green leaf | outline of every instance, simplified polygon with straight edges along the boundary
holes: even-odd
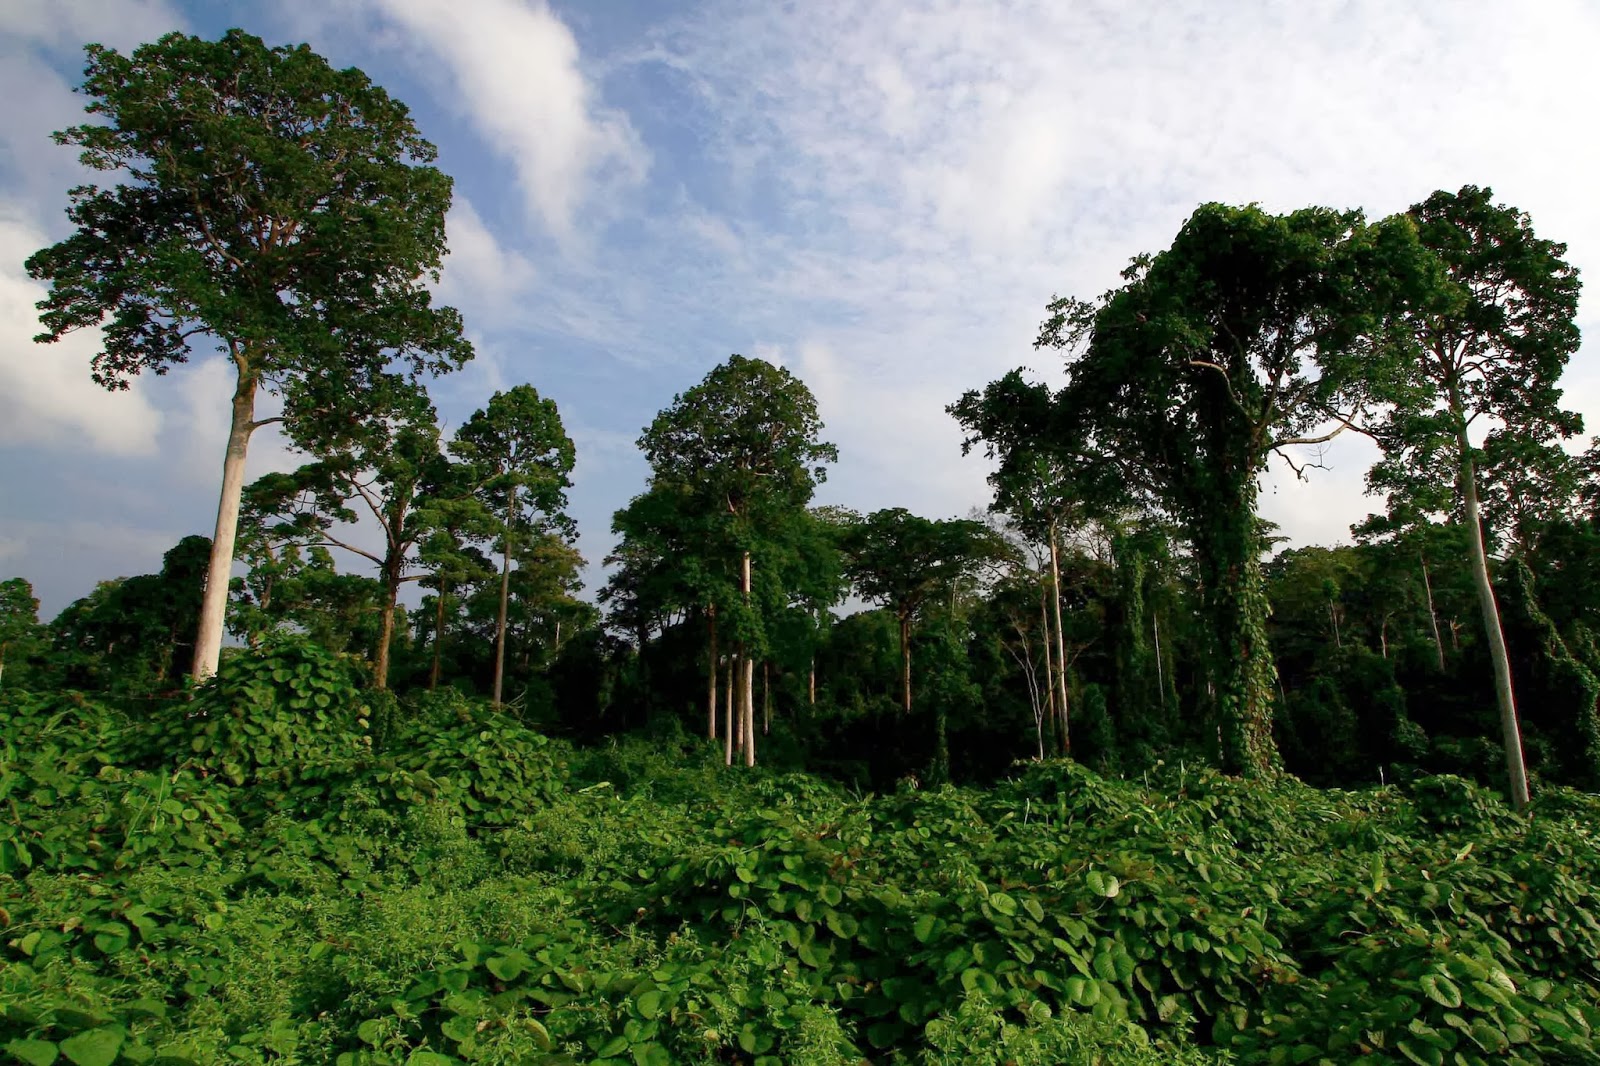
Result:
[[[997,892],[990,896],[989,903],[999,913],[1006,916],[1014,916],[1018,910],[1018,906],[1014,898],[1003,892]]]
[[[512,956],[500,955],[489,958],[485,965],[491,973],[502,981],[508,982],[513,980],[525,971],[525,960]]]
[[[411,1052],[406,1061],[407,1066],[456,1066],[457,1060],[449,1056],[428,1050],[419,1050]]]
[[[1030,896],[1024,900],[1023,907],[1029,915],[1037,922],[1043,922],[1045,918],[1045,912],[1043,907],[1036,898]]]
[[[1446,977],[1434,974],[1425,974],[1420,978],[1419,983],[1424,993],[1433,1001],[1448,1008],[1456,1008],[1462,1006],[1462,998],[1458,987]]]
[[[80,1033],[61,1041],[59,1048],[62,1055],[76,1066],[109,1066],[114,1062],[126,1036],[120,1027],[104,1027]]]
[[[639,996],[636,1001],[636,1006],[641,1016],[647,1020],[653,1020],[659,1016],[663,996],[660,990],[652,989]]]
[[[932,914],[924,913],[918,917],[913,927],[913,934],[919,942],[925,944],[932,939],[939,923],[937,918]]]
[[[58,1054],[57,1046],[51,1042],[34,1039],[13,1039],[5,1045],[6,1051],[28,1066],[49,1066],[56,1061]]]

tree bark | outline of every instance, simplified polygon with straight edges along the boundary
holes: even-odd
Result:
[[[1457,431],[1461,457],[1460,478],[1473,572],[1494,671],[1496,692],[1501,721],[1511,800],[1518,810],[1525,809],[1531,801],[1508,655],[1496,600],[1489,576],[1474,469],[1464,422]]]
[[[1055,687],[1054,656],[1052,632],[1049,617],[1046,591],[1041,580],[1040,589],[1040,612],[1045,663],[1045,677],[1044,692],[1045,698],[1048,747],[1052,754],[1056,751],[1057,715],[1057,700]]]
[[[493,704],[498,709],[502,703],[504,667],[509,591],[509,583],[512,530],[515,521],[516,493],[514,484],[508,494],[507,519],[502,539],[502,565],[501,584],[497,616],[495,666],[493,684]],[[642,642],[640,648],[641,662],[644,650]]]
[[[1196,544],[1204,592],[1202,628],[1208,646],[1206,666],[1218,736],[1221,767],[1227,773],[1257,775],[1273,773],[1282,767],[1273,736],[1274,695],[1278,678],[1265,631],[1269,610],[1260,560],[1260,537],[1256,527],[1254,482],[1250,479],[1235,486],[1236,496],[1217,500],[1215,514],[1209,518],[1204,541]]]
[[[708,738],[713,740],[717,738],[717,691],[718,659],[715,603],[708,605],[708,695]]]
[[[201,608],[192,673],[195,682],[203,682],[216,673],[219,665],[249,439],[254,429],[254,403],[259,381],[244,352],[236,351],[233,356],[238,375],[233,397],[230,430],[225,453],[223,480]]]
[[[762,732],[764,736],[770,734],[771,710],[770,677],[770,663],[763,662],[762,672],[763,688],[763,728]]]
[[[1059,573],[1056,520],[1052,519],[1049,529],[1049,539],[1052,579],[1052,593],[1055,634],[1055,654],[1058,671],[1057,688],[1059,700],[1060,728],[1060,738],[1063,755],[1070,756],[1071,748],[1069,709],[1067,694],[1067,662],[1064,650],[1064,632],[1062,622],[1060,577]]]
[[[754,659],[747,657],[743,663],[743,741],[744,759],[746,767],[754,767],[756,760],[756,748],[754,724],[754,703],[753,698],[754,676]]]
[[[1437,661],[1438,669],[1442,672],[1446,669],[1445,652],[1440,634],[1431,586],[1431,582],[1425,556],[1419,552],[1419,560],[1422,570],[1430,626],[1437,653]]]
[[[725,744],[724,751],[725,765],[731,767],[733,762],[735,724],[734,705],[734,680],[735,662],[734,657],[729,655],[726,672],[724,736]]]
[[[374,687],[381,691],[387,689],[387,676],[390,664],[390,647],[393,638],[394,618],[399,590],[400,576],[394,564],[385,567],[385,598],[380,620],[380,630],[374,663]]]

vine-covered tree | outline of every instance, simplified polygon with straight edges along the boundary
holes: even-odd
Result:
[[[1368,225],[1359,213],[1312,208],[1277,217],[1258,208],[1208,204],[1195,211],[1166,251],[1136,259],[1124,274],[1125,284],[1093,304],[1063,298],[1051,304],[1038,344],[1075,351],[1066,387],[1056,396],[1052,423],[1069,453],[1109,465],[1123,482],[1177,519],[1193,546],[1202,594],[1203,629],[1211,643],[1205,657],[1222,763],[1227,770],[1261,772],[1278,763],[1272,736],[1274,669],[1264,629],[1267,608],[1260,567],[1263,539],[1256,511],[1258,481],[1273,453],[1281,453],[1298,472],[1305,468],[1284,449],[1322,444],[1352,425],[1393,380],[1383,326],[1399,294],[1420,286],[1425,267],[1412,225],[1401,219]]]
[[[283,396],[285,429],[298,440],[301,421],[332,391],[348,399],[398,361],[414,375],[458,368],[472,353],[454,309],[433,307],[426,280],[436,279],[445,249],[444,219],[451,200],[451,180],[430,165],[436,150],[419,134],[406,109],[356,69],[336,70],[306,46],[269,48],[258,38],[234,29],[215,42],[175,33],[126,55],[91,44],[83,90],[98,121],[57,133],[57,143],[79,147],[86,166],[116,176],[110,184],[75,187],[67,213],[77,232],[27,260],[29,275],[51,284],[40,306],[44,343],[81,329],[103,326],[103,347],[91,364],[96,383],[121,390],[141,371],[163,374],[208,343],[232,364],[235,380],[215,534],[195,646],[193,673],[198,680],[214,674],[220,652],[248,442],[254,430],[274,419],[256,419],[256,398],[263,389]]]

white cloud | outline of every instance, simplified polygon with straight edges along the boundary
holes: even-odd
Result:
[[[486,225],[470,201],[463,197],[457,197],[446,219],[449,252],[441,280],[440,298],[477,317],[481,313],[492,315],[504,314],[512,308],[513,302],[535,283],[536,271],[524,255],[507,247]]]
[[[162,416],[147,398],[143,383],[136,380],[128,391],[112,394],[90,379],[90,360],[101,349],[98,330],[74,333],[51,345],[38,345],[31,338],[41,330],[35,304],[47,294],[46,286],[27,277],[22,267],[24,259],[47,243],[40,232],[16,220],[0,208],[0,443],[42,445],[120,455],[153,455]]]
[[[431,53],[431,59],[443,61],[458,104],[492,151],[512,161],[531,212],[559,236],[569,236],[579,210],[589,203],[596,185],[613,179],[636,180],[646,169],[646,155],[625,115],[601,107],[581,67],[577,42],[569,28],[540,0],[474,0],[470,5],[442,0],[368,0],[411,34],[410,45]]]
[[[8,0],[0,9],[0,34],[11,35],[45,47],[75,49],[90,41],[125,51],[172,31],[185,29],[184,21],[165,0]]]
[[[1289,5],[1183,2],[1152,11],[1112,4],[820,1],[786,8],[726,1],[704,7],[667,32],[642,62],[664,60],[713,112],[712,165],[777,204],[770,219],[749,218],[736,198],[726,205],[753,273],[723,304],[744,300],[785,309],[762,320],[764,338],[790,347],[817,340],[826,352],[798,364],[823,399],[830,435],[843,446],[838,484],[867,497],[921,484],[929,512],[958,513],[987,496],[972,460],[960,461],[944,404],[1021,363],[1057,378],[1055,356],[1029,345],[1051,294],[1094,295],[1113,285],[1129,256],[1165,246],[1194,205],[1213,199],[1286,210],[1316,202],[1386,214],[1440,189],[1478,182],[1532,213],[1542,234],[1565,239],[1579,268],[1600,271],[1600,209],[1588,176],[1600,167],[1600,142],[1573,136],[1600,90],[1600,11],[1572,0],[1513,8],[1494,0],[1419,10],[1367,0]],[[1262,505],[1297,540],[1336,541],[1376,503],[1360,493],[1370,453],[1341,441],[1303,484],[1281,469],[1270,476]],[[1581,354],[1570,381],[1593,380]]]

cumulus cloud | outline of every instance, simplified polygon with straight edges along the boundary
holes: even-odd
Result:
[[[184,29],[184,20],[166,0],[10,0],[0,8],[0,32],[45,47],[75,49],[90,41],[122,50],[126,50],[171,31]]]
[[[46,347],[31,340],[40,330],[35,304],[47,294],[46,286],[27,277],[21,265],[26,257],[47,243],[41,233],[0,209],[0,444],[39,445],[117,455],[153,455],[162,421],[160,412],[149,402],[143,383],[137,380],[128,392],[110,393],[90,380],[90,360],[101,348],[99,331],[82,331]]]
[[[588,201],[597,183],[637,179],[646,169],[646,154],[625,115],[601,106],[581,64],[577,42],[570,29],[542,0],[475,0],[470,5],[443,0],[367,0],[408,33],[410,46],[423,48],[444,65],[452,91],[463,112],[493,152],[508,159],[515,167],[529,210],[559,236],[570,235],[578,209]]]

